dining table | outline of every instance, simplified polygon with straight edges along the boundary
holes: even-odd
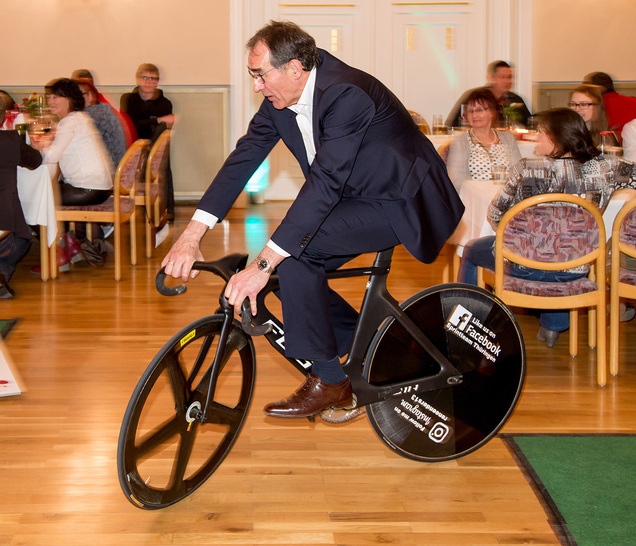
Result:
[[[57,171],[57,164],[44,164],[34,170],[18,167],[17,178],[18,194],[27,225],[40,226],[40,252],[41,274],[42,280],[49,280],[49,249],[55,244],[58,230],[56,216],[55,198],[53,184]]]
[[[43,164],[33,171],[22,167],[17,167],[17,181],[18,195],[27,225],[40,227],[40,253],[41,275],[42,280],[48,280],[50,269],[50,259],[56,259],[49,256],[54,248],[53,246],[57,238],[58,229],[56,217],[56,205],[54,189],[54,182],[57,176],[58,164]],[[25,122],[24,116],[21,112],[14,120],[14,127]],[[28,144],[29,142],[28,132],[25,136]]]

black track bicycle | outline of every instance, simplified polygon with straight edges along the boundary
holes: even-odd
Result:
[[[458,458],[479,449],[495,435],[510,416],[521,393],[526,367],[525,349],[521,331],[513,314],[497,297],[478,287],[462,284],[444,284],[422,290],[400,304],[389,293],[386,284],[393,248],[378,252],[372,266],[340,269],[329,273],[329,279],[369,276],[349,355],[343,366],[352,383],[354,399],[351,408],[325,410],[319,417],[330,422],[342,422],[365,413],[382,441],[398,455],[424,463]],[[183,328],[158,352],[138,382],[126,409],[119,437],[117,459],[120,484],[127,498],[139,508],[156,509],[172,505],[192,493],[210,477],[232,449],[248,413],[254,385],[256,359],[252,336],[261,335],[284,357],[284,332],[282,322],[267,309],[264,298],[280,286],[274,274],[258,297],[258,314],[252,318],[248,301],[243,304],[240,322],[221,291],[220,306],[216,314],[202,318]],[[248,255],[234,253],[214,262],[195,262],[193,269],[215,273],[227,282],[232,275],[246,266]],[[166,287],[163,268],[157,275],[156,287],[164,296],[185,293],[186,286]],[[305,375],[310,372],[311,362],[286,359]]]

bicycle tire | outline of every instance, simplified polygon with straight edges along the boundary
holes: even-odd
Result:
[[[124,493],[131,503],[145,509],[163,508],[184,499],[205,482],[227,456],[238,436],[248,411],[253,391],[255,375],[255,353],[251,337],[245,335],[235,320],[231,327],[222,364],[218,376],[210,413],[203,426],[196,418],[188,431],[187,415],[192,420],[192,414],[189,410],[196,403],[205,408],[210,375],[210,368],[217,350],[219,336],[224,319],[223,315],[213,315],[194,322],[175,335],[157,354],[144,372],[131,397],[124,416],[119,437],[117,457],[119,481]]]
[[[494,295],[478,287],[461,284],[447,284],[430,288],[411,297],[401,305],[406,313],[463,376],[460,384],[429,391],[418,391],[419,384],[398,395],[367,406],[367,414],[373,427],[383,441],[395,452],[404,457],[425,462],[434,462],[458,458],[479,449],[498,432],[512,413],[522,390],[526,365],[525,348],[520,328],[512,312]],[[369,382],[378,386],[435,374],[440,367],[394,318],[386,322],[372,340],[363,372]]]

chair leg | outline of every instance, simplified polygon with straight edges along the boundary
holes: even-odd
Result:
[[[42,281],[47,281],[49,277],[49,268],[50,260],[49,253],[50,255],[49,249],[47,246],[48,241],[47,232],[47,226],[43,225],[40,225],[40,256],[41,278]]]
[[[612,282],[610,294],[610,360],[609,365],[610,369],[610,373],[613,377],[618,375],[619,361],[620,311],[620,301],[618,288],[614,283],[614,278]]]
[[[121,224],[118,222],[114,222],[114,243],[115,265],[115,271],[114,276],[117,281],[121,279]]]
[[[597,345],[598,341],[597,341],[596,318],[596,308],[589,308],[588,313],[588,346],[593,350]]]
[[[454,282],[456,282],[458,273],[459,270],[461,257],[457,254],[457,247],[455,246],[452,248],[454,249],[452,261],[453,261],[452,276],[453,283]]]
[[[130,235],[130,257],[131,265],[136,265],[137,261],[136,235],[136,215],[134,209],[129,221]]]
[[[484,288],[485,290],[485,285],[483,269],[482,267],[478,267],[477,280],[477,284],[480,288]]]
[[[597,308],[596,318],[597,328],[597,380],[599,387],[605,386],[607,381],[607,366],[606,343],[606,338],[607,334],[606,329],[606,310],[605,295],[603,290],[603,296]]]
[[[51,246],[48,251],[49,255],[50,269],[50,279],[57,279],[57,243],[55,242]]]
[[[146,217],[145,222],[146,240],[145,238],[146,246],[146,257],[151,259],[152,255],[152,232],[153,234],[152,225],[152,220]]]
[[[578,309],[571,309],[569,314],[570,314],[569,342],[569,351],[571,357],[576,357],[578,353]]]

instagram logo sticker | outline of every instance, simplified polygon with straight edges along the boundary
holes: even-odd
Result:
[[[449,438],[447,438],[450,431],[449,427],[445,424],[441,422],[436,422],[428,433],[429,439],[436,443],[442,443]]]

